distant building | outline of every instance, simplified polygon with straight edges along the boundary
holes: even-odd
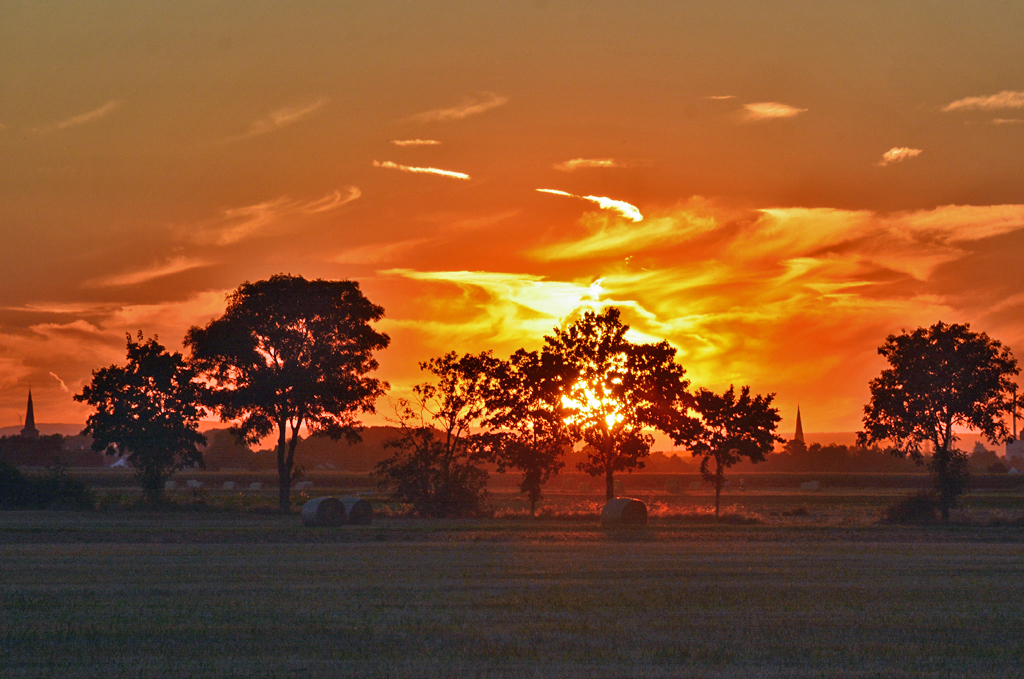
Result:
[[[29,390],[25,423],[21,433],[21,437],[34,439],[39,438],[40,434],[39,430],[35,426],[34,411],[31,390]]]
[[[792,439],[801,443],[805,443],[800,411],[799,404],[798,406],[796,421],[796,427],[794,437]]]

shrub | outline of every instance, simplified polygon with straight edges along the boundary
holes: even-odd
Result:
[[[23,508],[28,509],[72,509],[77,510],[94,508],[95,500],[92,490],[81,480],[67,475],[63,467],[58,466],[49,469],[45,475],[24,476],[17,468],[0,461],[0,507],[7,509]]]
[[[902,499],[889,506],[886,512],[885,522],[899,524],[926,524],[937,523],[940,519],[940,503],[933,495],[927,492],[919,492]]]

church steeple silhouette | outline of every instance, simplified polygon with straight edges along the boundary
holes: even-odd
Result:
[[[796,421],[796,428],[793,440],[803,443],[805,442],[799,405],[798,406]]]
[[[25,438],[38,438],[40,434],[39,430],[35,426],[34,411],[31,390],[29,390],[27,406],[27,410],[25,418],[25,425],[21,432],[21,436]]]

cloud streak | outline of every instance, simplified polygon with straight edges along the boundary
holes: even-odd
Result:
[[[237,141],[263,135],[296,123],[316,112],[326,103],[326,99],[321,98],[316,101],[282,108],[272,111],[264,117],[252,122],[248,131],[240,135],[227,138],[225,142]]]
[[[984,110],[1015,109],[1024,108],[1024,92],[1007,90],[993,95],[968,97],[951,102],[941,109],[945,112],[960,110]]]
[[[598,204],[601,208],[613,211],[617,213],[621,216],[634,222],[639,222],[643,220],[643,216],[637,207],[627,202],[606,197],[594,196],[581,196],[558,190],[550,189],[535,189],[539,192],[576,198],[593,202]]]
[[[577,158],[552,165],[554,169],[562,171],[569,172],[579,169],[586,168],[615,168],[622,167],[613,159],[608,158],[604,159],[591,159]]]
[[[83,283],[84,287],[94,288],[99,287],[115,287],[135,285],[178,273],[212,265],[210,261],[199,259],[183,257],[175,257],[164,262],[158,263],[144,269],[92,279]]]
[[[450,122],[464,119],[504,105],[508,102],[508,98],[494,93],[486,93],[478,97],[467,99],[457,106],[426,111],[409,117],[407,121],[420,123],[443,122]]]
[[[922,149],[917,149],[906,147],[894,147],[884,153],[881,160],[878,164],[884,166],[918,156],[922,153]]]
[[[120,101],[112,100],[93,110],[64,120],[53,125],[52,129],[59,130],[63,130],[87,124],[104,118],[118,109],[121,105]]]
[[[439,145],[442,143],[438,140],[426,139],[418,139],[396,140],[391,140],[392,144],[400,147],[419,146],[428,146]]]
[[[802,108],[797,108],[786,104],[775,102],[759,102],[759,103],[744,104],[744,112],[743,119],[747,121],[754,121],[791,118],[809,110]]]
[[[387,169],[392,169],[408,173],[429,174],[464,180],[472,179],[469,175],[464,173],[446,170],[430,167],[419,167],[402,165],[389,161],[380,162],[375,160],[372,166]]]

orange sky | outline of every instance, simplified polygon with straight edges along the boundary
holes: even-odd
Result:
[[[5,3],[0,32],[0,265],[0,427],[19,424],[30,384],[39,422],[83,422],[89,410],[71,400],[97,367],[124,360],[124,333],[142,330],[177,348],[186,330],[222,312],[225,292],[277,272],[360,281],[369,299],[384,306],[392,347],[381,355],[381,373],[397,394],[419,379],[416,362],[444,352],[537,348],[552,326],[581,306],[615,304],[642,339],[672,341],[695,386],[750,385],[756,393],[775,392],[789,434],[799,401],[806,431],[857,430],[869,380],[883,367],[875,350],[887,334],[941,321],[966,322],[1024,353],[1024,6],[1002,2],[867,3],[637,2],[411,2],[348,3],[206,2]]]

